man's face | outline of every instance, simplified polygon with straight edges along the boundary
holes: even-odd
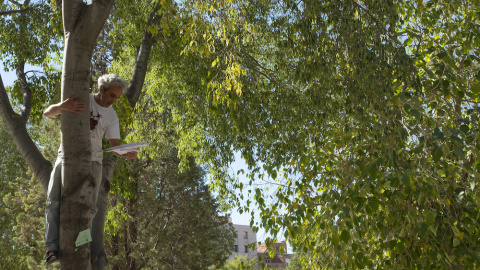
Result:
[[[100,99],[97,103],[101,106],[107,108],[114,104],[117,100],[122,94],[122,89],[117,86],[112,86],[107,90],[102,86],[101,85],[100,92]]]

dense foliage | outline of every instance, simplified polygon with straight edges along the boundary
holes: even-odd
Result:
[[[251,270],[258,269],[258,264],[256,260],[250,259],[244,256],[236,256],[235,258],[231,259],[230,259],[222,266],[218,268],[213,268],[210,270]]]
[[[455,267],[476,268],[478,261],[478,203],[476,179],[477,170],[477,74],[478,6],[472,1],[324,1],[260,1],[253,5],[247,1],[187,1],[177,17],[182,46],[169,47],[176,34],[160,36],[166,45],[152,64],[148,89],[159,108],[173,114],[180,153],[196,153],[200,160],[211,162],[213,183],[219,192],[245,211],[258,210],[262,218],[261,226],[274,236],[281,233],[309,255],[303,261],[313,268],[390,267],[418,268]],[[249,166],[250,189],[241,181],[229,181],[225,174],[235,151],[239,151]],[[256,185],[264,179],[273,182],[274,188],[270,194]]]
[[[26,171],[26,167],[21,157],[17,152],[2,122],[0,125],[0,149],[2,149],[2,154],[0,160],[0,179],[2,179],[0,185],[0,196],[2,199],[0,202],[0,229],[1,233],[0,242],[0,255],[3,259],[0,262],[0,268],[7,269],[12,265],[16,265],[17,268],[9,268],[12,269],[25,269],[26,265],[25,258],[24,256],[28,254],[28,248],[22,243],[14,241],[16,237],[16,233],[12,225],[16,223],[17,216],[20,216],[15,210],[16,206],[12,205],[5,199],[15,193],[15,186],[19,183],[18,178],[23,177]]]
[[[233,246],[233,228],[229,227],[227,218],[219,216],[218,204],[212,196],[205,183],[205,172],[201,167],[191,164],[191,169],[180,174],[178,169],[179,161],[176,157],[176,152],[172,150],[170,154],[162,158],[145,162],[121,162],[112,183],[112,187],[115,192],[111,199],[115,203],[109,214],[107,225],[109,239],[108,249],[113,256],[111,263],[119,269],[138,269],[131,267],[132,261],[130,257],[134,258],[137,267],[148,269],[205,269],[211,266],[221,265],[232,251],[228,247]]]
[[[44,241],[45,205],[46,197],[44,192],[38,184],[38,180],[34,177],[15,148],[15,146],[2,124],[0,127],[1,148],[5,151],[0,160],[1,167],[2,185],[2,236],[0,243],[0,249],[2,253],[2,258],[0,265],[4,269],[46,269],[40,263],[44,257]],[[58,149],[59,135],[58,122],[55,126],[55,121],[47,122],[41,121],[38,126],[29,128],[29,132],[39,145],[43,145],[43,150],[46,157],[53,161],[56,159],[56,153]]]

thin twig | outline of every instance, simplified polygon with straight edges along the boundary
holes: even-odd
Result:
[[[357,1],[351,0],[354,4],[367,13],[377,24],[381,25],[381,24],[377,19],[377,18],[370,13],[369,10],[364,7],[356,2]]]
[[[9,2],[10,2],[18,6],[18,7],[22,7],[23,5],[19,3],[18,2],[13,0],[9,0]]]

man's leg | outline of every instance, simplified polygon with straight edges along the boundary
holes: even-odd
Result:
[[[99,163],[95,161],[92,161],[92,176],[94,177],[95,181],[95,187],[92,199],[91,218],[90,223],[91,223],[97,211],[96,203],[102,179],[102,164]]]
[[[97,228],[96,224],[93,221],[96,216],[97,212],[97,200],[99,192],[101,187],[102,179],[102,166],[100,163],[93,161],[92,164],[92,175],[95,180],[95,188],[94,193],[92,199],[92,203],[91,216],[90,225],[92,237],[91,250],[92,261],[95,265],[99,257],[102,250],[103,244],[103,239],[96,239],[100,238],[101,234],[96,231],[104,228]]]
[[[60,211],[61,189],[61,172],[62,160],[58,158],[57,160],[51,174],[47,193],[46,212],[46,227],[45,236],[46,240],[45,244],[45,248],[47,252],[52,250],[59,251],[59,231]]]

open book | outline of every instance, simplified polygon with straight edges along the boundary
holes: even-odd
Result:
[[[110,152],[114,152],[120,155],[122,155],[129,152],[137,152],[141,151],[137,148],[148,146],[148,143],[144,142],[140,142],[142,143],[132,143],[120,145],[106,149],[105,151]]]

